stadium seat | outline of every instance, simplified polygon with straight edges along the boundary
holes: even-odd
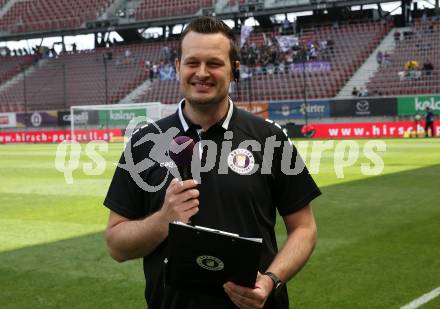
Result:
[[[405,38],[402,37],[400,41],[396,42],[396,47],[390,55],[389,60],[389,64],[382,66],[370,80],[367,86],[369,93],[380,93],[389,95],[425,94],[436,93],[440,93],[440,29],[436,28],[429,30],[429,23],[418,19],[415,22],[412,30],[415,34],[411,37]],[[397,72],[403,71],[405,64],[410,60],[416,60],[422,68],[424,62],[428,60],[433,64],[434,69],[431,76],[425,76],[423,73],[419,79],[401,81]]]
[[[108,8],[108,6],[114,2],[114,0],[78,0],[74,1],[64,0],[53,1],[39,0],[27,0],[25,1],[16,1],[6,12],[0,19],[0,31],[9,32],[23,32],[44,31],[58,29],[62,29],[78,27],[83,23],[87,21],[94,20]]]
[[[44,59],[32,67],[26,75],[26,96],[24,96],[24,87],[23,74],[18,79],[8,87],[0,91],[0,107],[8,106],[9,111],[23,111],[25,104],[27,110],[39,110],[66,109],[73,105],[79,105],[117,103],[145,80],[146,76],[143,64],[146,59],[158,64],[161,59],[161,46],[156,43],[151,44],[140,44],[114,47],[110,49],[99,49],[74,53],[61,54],[56,58]],[[108,51],[112,51],[112,60],[106,60],[107,76],[105,74],[104,57]],[[125,52],[128,47],[131,52],[130,60],[125,56]],[[107,80],[107,103],[105,88]],[[169,43],[169,47],[174,47],[174,43]],[[2,58],[0,56],[0,67]],[[18,59],[19,57],[9,57]]]

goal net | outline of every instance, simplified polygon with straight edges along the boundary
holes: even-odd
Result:
[[[71,106],[70,111],[71,134],[72,140],[82,140],[81,135],[84,135],[84,132],[91,132],[94,130],[105,130],[113,134],[107,134],[105,140],[111,141],[114,132],[121,132],[119,139],[117,138],[114,140],[122,140],[126,129],[131,120],[138,117],[142,117],[143,121],[138,123],[139,127],[149,122],[158,120],[175,112],[177,108],[176,104],[171,105],[158,102],[150,102],[148,103],[122,104],[96,105],[91,105]]]

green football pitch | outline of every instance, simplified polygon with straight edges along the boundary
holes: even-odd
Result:
[[[376,160],[366,153],[368,140],[349,142],[337,141],[297,142],[314,177],[324,193],[313,204],[319,231],[317,247],[305,268],[288,284],[292,308],[398,308],[440,286],[440,139],[383,140],[386,151],[373,150]],[[73,184],[67,184],[64,175],[54,167],[57,145],[0,145],[0,308],[145,308],[143,297],[144,281],[141,260],[117,264],[107,255],[103,234],[108,214],[102,203],[123,144],[109,144],[107,151],[97,151],[106,161],[105,170],[88,176],[84,163],[95,169],[94,162],[86,153],[86,145],[82,143],[78,167],[72,174]],[[328,143],[318,162],[312,151],[317,143]],[[440,308],[440,296],[425,304],[421,308]],[[358,148],[359,155],[349,162],[348,147]],[[280,244],[285,238],[283,225],[277,224],[277,232]],[[365,174],[365,166],[377,167]],[[347,167],[334,164],[346,162]]]

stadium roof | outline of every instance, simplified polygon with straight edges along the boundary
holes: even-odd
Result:
[[[274,4],[266,4],[264,0],[251,0],[242,5],[235,11],[220,13],[215,14],[222,19],[239,19],[251,17],[269,16],[273,15],[318,10],[326,10],[334,8],[338,8],[358,6],[363,6],[371,4],[388,3],[399,3],[399,2],[387,0],[293,0],[279,1]],[[20,33],[12,33],[0,32],[0,41],[5,41],[57,36],[66,36],[123,30],[128,29],[138,29],[154,27],[160,27],[179,24],[185,24],[195,16],[193,15],[186,15],[188,16],[167,17],[145,20],[137,20],[113,17],[103,20],[98,20],[86,23],[86,27],[81,27],[69,29]],[[213,12],[204,12],[206,14]]]

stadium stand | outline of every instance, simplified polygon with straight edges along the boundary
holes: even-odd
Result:
[[[150,43],[125,46],[117,46],[110,49],[98,49],[76,53],[61,54],[57,58],[43,59],[26,71],[26,76],[20,74],[19,78],[7,88],[0,91],[0,102],[4,102],[0,107],[0,111],[4,112],[11,111],[23,111],[26,105],[27,110],[42,110],[65,109],[72,105],[106,104],[105,85],[107,76],[107,103],[116,103],[143,82],[146,77],[144,67],[144,61],[161,62],[163,43]],[[105,72],[104,57],[106,59],[107,75]],[[26,98],[24,94],[25,86],[26,82]]]
[[[389,63],[382,65],[379,70],[370,81],[367,86],[370,94],[387,95],[427,94],[440,92],[440,25],[425,21],[417,20],[411,31],[401,35],[401,38],[397,41],[395,50],[390,55]],[[405,64],[409,61],[416,61],[419,66],[417,75],[414,77],[405,77]],[[430,61],[433,66],[433,71],[429,76],[422,71],[423,64]]]
[[[135,15],[137,20],[142,20],[154,18],[170,17],[171,16],[176,17],[178,16],[193,15],[198,12],[202,8],[207,8],[212,7],[212,0],[187,0],[183,1],[179,0],[165,0],[160,2],[152,0],[143,0],[139,5],[136,10]]]
[[[390,24],[370,23],[359,23],[361,24],[342,25],[336,28],[332,26],[321,27],[313,30],[306,31],[301,35],[300,39],[305,46],[309,42],[315,42],[332,40],[334,42],[333,47],[333,51],[329,53],[327,59],[330,63],[330,70],[326,71],[306,72],[305,76],[306,84],[307,97],[312,99],[319,98],[332,98],[361,64],[390,29]],[[250,80],[251,86],[247,89],[252,89],[255,93],[250,95],[245,91],[241,91],[242,100],[253,100],[257,99],[268,100],[300,99],[304,97],[304,75],[301,71],[293,72],[273,74],[267,74],[259,76],[252,76]]]
[[[18,111],[31,110],[65,109],[72,105],[117,103],[147,78],[143,63],[147,60],[154,64],[164,60],[163,49],[165,45],[175,49],[177,43],[172,41],[164,44],[159,42],[113,47],[109,49],[97,49],[85,52],[60,54],[57,58],[45,59],[26,71],[26,96],[24,92],[24,74],[5,89],[0,91],[0,101],[7,103],[1,105],[0,111]],[[328,26],[306,30],[298,38],[303,45],[313,42],[334,40],[333,51],[327,54],[326,60],[330,63],[330,71],[306,72],[307,99],[333,97],[389,30],[390,24],[372,23],[357,23],[338,27]],[[292,72],[285,68],[281,73],[275,64],[275,71],[262,74],[254,74],[251,78],[242,80],[240,84],[239,101],[300,99],[304,97],[304,76],[301,71]],[[159,101],[165,103],[175,103],[179,97],[178,82],[174,80],[160,80],[155,78],[147,90],[138,97],[135,102]],[[253,33],[247,43],[261,49],[265,43],[265,37],[275,37],[276,33],[268,32],[265,33]],[[108,57],[109,52],[113,53],[111,59],[107,60],[107,77],[104,72],[104,57]],[[128,49],[131,56],[125,56]],[[107,100],[105,91],[107,79]]]
[[[306,73],[307,97],[313,99],[334,97],[339,90],[362,63],[391,28],[391,24],[375,23],[368,22],[338,26],[340,27],[327,26],[304,31],[299,40],[303,43],[334,40],[333,51],[329,53],[327,59],[330,63],[330,71],[326,70]],[[273,74],[253,74],[251,78],[241,81],[239,99],[240,101],[259,100],[275,100],[300,99],[304,97],[304,77],[302,72],[291,72],[286,69],[279,73],[275,68]],[[177,81],[161,81],[157,80],[140,96],[135,101],[140,102],[159,101],[167,104],[175,103],[179,95]],[[248,40],[249,45],[255,43],[257,49],[261,49],[264,44],[265,37],[274,37],[277,33],[267,32],[265,33],[252,33]]]
[[[37,64],[31,65],[35,60],[35,56],[0,57],[0,112],[64,109],[74,105],[117,103],[151,77],[149,85],[133,102],[160,102],[168,104],[176,103],[180,95],[178,82],[174,80],[162,80],[148,76],[149,71],[144,62],[159,64],[173,59],[164,60],[164,45],[175,49],[177,41],[162,41],[119,46],[43,57]],[[347,23],[331,23],[302,29],[297,35],[298,47],[282,52],[278,40],[280,27],[274,25],[275,32],[256,28],[250,35],[244,48],[251,46],[261,52],[268,48],[268,38],[277,49],[277,59],[268,63],[261,60],[248,63],[242,58],[242,68],[248,71],[239,84],[238,101],[270,101],[333,98],[359,68],[392,28],[392,23],[383,21],[359,21],[351,20]],[[413,27],[412,35],[402,35],[389,59],[390,64],[382,66],[367,85],[370,95],[402,95],[440,92],[440,28],[438,24],[418,19]],[[73,1],[21,0],[9,2],[0,19],[0,31],[19,32],[30,32],[82,27],[85,21],[95,21],[115,0],[85,0]],[[208,0],[167,0],[159,3],[151,0],[138,0],[135,12],[136,20],[143,20],[194,15],[204,8],[212,8],[215,2]],[[422,66],[427,59],[432,62],[434,69],[431,75],[421,74],[420,78],[402,79],[398,74],[409,60],[415,60]],[[306,60],[296,56],[312,44],[317,48],[323,41],[328,45],[323,52]],[[235,6],[248,2],[243,0],[224,1],[224,5]],[[8,1],[0,0],[0,8]],[[295,58],[287,55],[293,51]]]
[[[175,104],[180,97],[179,87],[179,83],[175,80],[155,80],[145,92],[138,97],[135,101],[136,103],[143,102],[161,102],[164,104]]]
[[[52,1],[40,0],[16,1],[0,19],[0,31],[16,33],[67,29],[81,26],[84,22],[96,20],[114,0],[79,0],[75,1],[63,0]]]
[[[6,56],[0,57],[0,84],[6,81],[14,76],[20,72],[24,68],[28,67],[32,63],[36,56],[28,55],[26,56]]]

